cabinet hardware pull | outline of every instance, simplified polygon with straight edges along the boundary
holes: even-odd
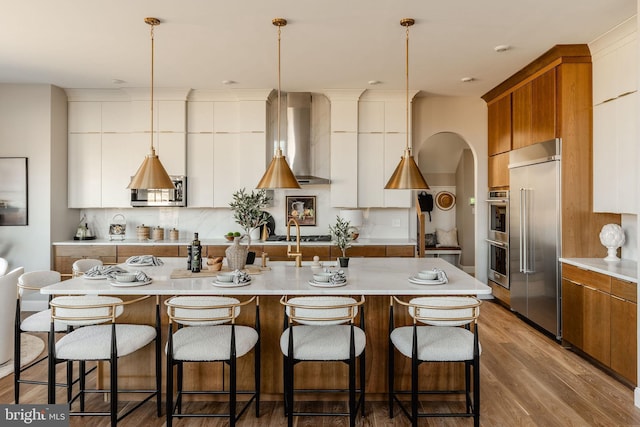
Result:
[[[621,301],[625,301],[625,299],[613,294],[610,294],[611,297]]]

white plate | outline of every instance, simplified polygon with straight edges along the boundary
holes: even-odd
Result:
[[[110,284],[115,287],[131,287],[147,285],[153,282],[150,278],[149,280],[142,282],[138,281],[126,282],[111,281]]]
[[[330,282],[318,282],[314,280],[309,280],[309,284],[316,287],[324,287],[328,288],[345,286],[347,283],[346,281],[341,283],[334,284]]]
[[[213,285],[219,287],[225,287],[229,288],[236,287],[240,287],[249,285],[252,283],[252,279],[246,282],[237,283],[231,282],[221,282],[216,280],[212,282]]]
[[[136,267],[152,266],[153,264],[153,262],[137,263],[131,263],[127,262],[126,265],[129,266],[138,266]]]
[[[85,276],[83,275],[82,277],[87,280],[103,280],[108,278],[109,277],[105,275],[89,276]]]
[[[410,283],[424,285],[438,285],[445,284],[445,281],[441,279],[436,279],[432,280],[422,279],[418,277],[414,276],[412,276],[408,279]]]

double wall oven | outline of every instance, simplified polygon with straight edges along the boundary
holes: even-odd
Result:
[[[489,207],[488,236],[487,241],[489,246],[488,257],[488,279],[508,289],[509,287],[509,191],[507,190],[489,191],[487,202]]]

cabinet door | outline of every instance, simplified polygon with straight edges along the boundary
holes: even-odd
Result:
[[[611,368],[635,384],[637,383],[637,304],[612,295],[611,298],[611,359],[610,364]]]
[[[380,133],[384,132],[385,114],[385,105],[383,101],[361,101],[358,106],[359,111],[358,118],[358,131],[361,133]]]
[[[102,102],[102,133],[127,133],[131,131],[131,122],[130,103],[127,101],[108,101]]]
[[[638,177],[638,166],[637,162],[638,144],[638,95],[636,91],[625,96],[620,97],[613,102],[616,104],[617,148],[616,153],[617,163],[614,168],[617,178],[617,185],[614,186],[617,190],[617,213],[626,213],[636,215],[638,211],[638,199],[637,195]]]
[[[359,136],[357,160],[358,158],[358,207],[382,207],[384,202],[383,197],[383,188],[385,184],[383,180],[382,172],[384,169],[384,134],[379,133],[373,134],[360,134]]]
[[[236,181],[236,190],[243,187],[249,190],[254,189],[262,177],[267,167],[266,150],[266,134],[261,132],[254,133],[245,133],[239,134],[237,138],[238,152],[234,159],[238,173]],[[232,200],[228,199],[226,207],[228,203]]]
[[[583,294],[584,320],[583,350],[588,354],[609,367],[610,364],[611,346],[610,332],[611,328],[611,299],[609,294],[585,285]]]
[[[187,197],[187,206],[192,207],[213,207],[213,168],[214,146],[213,144],[214,136],[211,132],[210,134],[189,134],[187,142],[187,184],[188,188]]]
[[[214,104],[212,101],[208,102],[198,102],[195,101],[187,103],[187,120],[188,132],[190,133],[213,132],[214,108]]]
[[[386,100],[385,105],[384,120],[386,133],[407,133],[407,107],[405,101],[394,101]],[[410,130],[411,123],[409,123],[409,128]]]
[[[358,156],[359,152],[358,147],[358,135],[355,133],[348,133],[332,132],[331,137],[331,207],[358,207]]]
[[[101,102],[76,101],[76,102],[68,102],[68,132],[73,133],[78,133],[101,132]]]
[[[68,139],[68,208],[83,208],[100,207],[102,204],[102,174],[100,158],[102,138],[100,134],[96,133],[88,134],[69,134]]]
[[[509,158],[509,153],[502,153],[488,157],[488,184],[490,188],[509,187],[509,172],[508,168]]]
[[[511,95],[509,94],[488,105],[488,155],[490,156],[510,151],[511,149]]]
[[[156,150],[159,157],[168,174],[173,175],[186,175],[186,135],[184,132],[180,133],[164,133],[160,132],[157,136]]]
[[[102,207],[130,207],[130,191],[127,187],[131,179],[142,163],[149,150],[149,135],[133,134],[103,134],[102,139]]]
[[[562,280],[562,338],[572,344],[579,348],[583,348],[583,287],[578,284],[564,278]]]
[[[158,110],[158,122],[155,126],[159,132],[177,132],[182,133],[186,131],[186,102],[181,100],[163,100],[158,102],[157,106]]]
[[[549,140],[556,137],[556,69],[553,68],[535,79],[531,82],[531,139],[530,143],[535,143]]]
[[[512,93],[512,126],[513,132],[512,149],[521,148],[529,145],[531,139],[532,123],[531,106],[532,108],[532,84],[528,83]]]
[[[238,152],[238,135],[232,133],[222,134],[214,134],[213,151],[213,207],[224,207],[228,208],[234,192],[238,191],[237,185],[238,179],[238,174],[244,173],[244,168],[239,167],[243,159],[237,157],[244,157],[244,154]],[[259,179],[248,190],[254,188]]]

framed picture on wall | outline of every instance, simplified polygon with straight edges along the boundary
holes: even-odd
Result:
[[[298,222],[300,226],[316,226],[316,196],[286,196],[286,202],[285,206],[286,210],[286,222],[288,223],[290,219],[295,218]]]
[[[2,157],[0,160],[0,226],[24,226],[28,225],[28,200],[27,157]]]

